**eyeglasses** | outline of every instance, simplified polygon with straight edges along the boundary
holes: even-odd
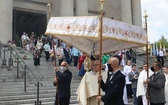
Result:
[[[98,64],[94,64],[94,66],[100,65]]]

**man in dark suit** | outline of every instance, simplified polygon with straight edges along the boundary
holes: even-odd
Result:
[[[99,101],[103,101],[104,103],[104,105],[124,105],[123,98],[123,94],[125,83],[125,76],[120,72],[119,68],[120,60],[119,62],[119,57],[111,57],[108,61],[108,76],[105,84],[104,81],[103,81],[101,76],[98,77],[99,84],[100,82],[101,84],[101,88],[104,92],[105,90],[105,95],[103,96],[98,96],[97,99]]]
[[[165,101],[164,88],[165,82],[165,80],[166,82],[165,77],[163,73],[161,73],[161,67],[162,67],[160,63],[158,62],[154,63],[153,66],[154,74],[149,77],[151,78],[147,80],[149,88],[150,98],[150,102],[151,104],[149,105],[164,105]]]
[[[57,91],[55,99],[55,103],[54,105],[69,105],[70,101],[71,94],[70,87],[72,77],[72,73],[69,71],[67,62],[62,62],[61,64],[61,68],[59,71],[57,67],[54,68],[56,72],[56,77],[54,79],[54,86],[57,86],[58,90],[57,88]],[[58,103],[59,101],[59,104]]]
[[[133,64],[132,67],[132,71],[129,73],[128,78],[129,76],[129,81],[133,82],[132,83],[131,88],[132,86],[133,97],[134,95],[133,99],[134,97],[134,105],[138,105],[137,102],[136,92],[137,90],[137,84],[139,73],[140,72],[136,71],[136,64]]]

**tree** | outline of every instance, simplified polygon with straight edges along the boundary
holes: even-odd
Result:
[[[167,49],[168,47],[168,40],[162,35],[160,39],[158,40],[157,44],[160,48],[160,44],[163,49],[164,44]]]

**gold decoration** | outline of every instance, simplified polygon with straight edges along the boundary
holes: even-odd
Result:
[[[91,60],[87,55],[84,61],[84,68],[87,72],[91,70]]]

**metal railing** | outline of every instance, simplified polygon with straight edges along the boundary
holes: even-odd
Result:
[[[17,68],[17,73],[16,78],[18,79],[21,77],[19,76],[20,70],[19,71],[20,67],[23,69],[24,85],[24,91],[25,93],[27,91],[26,86],[26,82],[28,77],[29,79],[29,81],[33,82],[37,88],[37,100],[35,101],[35,105],[41,105],[41,101],[39,99],[39,86],[42,86],[43,84],[39,82],[38,78],[36,77],[32,71],[25,62],[19,54],[16,49],[11,47],[10,45],[7,45],[3,44],[0,40],[0,59],[2,56],[1,57],[2,53],[1,54],[2,50],[4,52],[4,56],[2,60],[2,67],[7,67],[8,69],[12,69],[11,68],[13,65],[13,61],[12,54],[15,60],[16,58],[17,65],[16,70]],[[10,52],[9,56],[10,54],[8,61],[8,68],[7,65],[7,61],[5,57],[7,55],[5,55],[7,52],[8,51]],[[33,78],[32,80],[30,75],[32,75],[34,79]],[[33,81],[34,80],[36,81]]]

